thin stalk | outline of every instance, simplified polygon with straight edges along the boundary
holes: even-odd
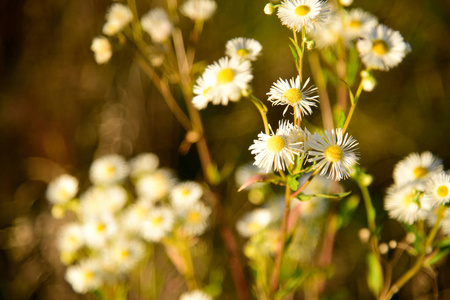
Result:
[[[266,134],[270,134],[269,125],[267,117],[267,108],[261,100],[256,97],[252,94],[249,97],[249,98],[259,111],[261,115],[264,124],[265,132]]]
[[[424,247],[423,252],[417,260],[411,269],[410,269],[393,284],[390,288],[387,294],[380,299],[386,300],[391,299],[393,295],[399,291],[403,286],[405,284],[422,268],[427,254],[427,250],[432,244],[436,236],[439,229],[440,223],[444,215],[446,208],[445,206],[441,206],[438,211],[436,223],[431,230],[426,240]]]
[[[338,59],[336,65],[336,71],[338,78],[344,81],[339,81],[337,89],[337,102],[339,106],[342,111],[346,111],[348,104],[348,97],[347,86],[344,82],[347,82],[347,65],[346,52],[346,48],[342,40],[339,40],[337,46],[337,53]]]
[[[281,270],[282,262],[285,250],[286,237],[288,220],[290,209],[291,191],[289,185],[286,185],[285,190],[285,204],[283,217],[282,222],[282,227],[280,241],[280,246],[277,252],[271,283],[270,290],[269,299],[272,299],[274,294],[277,290],[279,286],[279,279]]]
[[[378,249],[378,241],[377,237],[375,233],[376,229],[376,221],[375,223],[376,215],[376,211],[373,206],[370,194],[368,188],[359,181],[358,180],[358,185],[360,188],[363,198],[365,206],[366,211],[367,221],[368,227],[371,233],[370,239],[370,243],[375,256],[376,256],[377,260],[381,262],[380,259],[380,255]]]
[[[326,80],[323,74],[318,54],[315,50],[308,54],[308,59],[311,69],[314,80],[318,88],[319,97],[320,101],[319,102],[322,119],[324,128],[331,130],[334,126],[333,116],[331,108],[330,101],[327,90],[326,85]]]
[[[300,187],[299,188],[298,190],[291,194],[291,198],[293,198],[300,194],[306,187],[314,178],[319,172],[321,170],[317,169],[318,170],[314,171],[310,178]]]
[[[346,119],[345,123],[343,127],[343,133],[345,133],[348,127],[351,120],[360,96],[362,92],[362,79],[361,81],[358,88],[358,89],[351,107]]]

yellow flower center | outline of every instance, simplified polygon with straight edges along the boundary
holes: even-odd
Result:
[[[424,167],[420,166],[418,167],[416,167],[413,171],[414,176],[416,179],[421,178],[428,174],[428,169]]]
[[[293,104],[296,103],[302,99],[302,93],[299,89],[295,88],[291,88],[287,90],[286,90],[283,96],[288,102]]]
[[[354,28],[359,28],[361,26],[361,22],[357,20],[351,20],[349,23],[349,27]]]
[[[225,68],[218,72],[218,73],[216,77],[218,84],[226,84],[230,82],[234,79],[234,72],[232,69],[228,68]]]
[[[155,226],[156,226],[162,223],[163,219],[161,216],[156,216],[151,219],[151,223]]]
[[[410,194],[406,195],[403,199],[403,203],[405,208],[410,209],[408,210],[412,212],[416,212],[420,209],[419,202],[418,204],[416,193],[412,192]]]
[[[296,15],[302,17],[306,15],[310,12],[310,10],[309,6],[305,5],[301,5],[297,7],[296,6],[295,13]]]
[[[109,175],[113,175],[115,173],[116,169],[113,165],[110,165],[106,167],[106,173]]]
[[[186,188],[182,187],[184,188],[180,188],[180,192],[182,196],[188,196],[190,194],[190,190]]]
[[[383,40],[378,39],[373,41],[372,49],[375,53],[379,55],[383,55],[387,53],[388,52],[390,47],[389,46],[384,40]]]
[[[437,195],[440,197],[445,197],[447,196],[449,191],[447,187],[447,186],[442,185],[444,186],[439,186],[437,190]]]
[[[267,141],[267,147],[268,151],[275,153],[277,153],[281,151],[285,146],[286,143],[283,137],[275,135],[273,136],[271,136]]]
[[[199,212],[195,211],[191,211],[188,216],[188,219],[190,223],[197,223],[201,220]]]
[[[106,227],[105,224],[99,223],[101,224],[98,224],[96,228],[97,232],[102,232],[104,231]]]
[[[237,52],[237,53],[240,57],[244,57],[248,55],[249,53],[250,55],[250,51],[248,49],[242,48],[241,50],[240,48]]]
[[[83,275],[84,279],[86,282],[91,281],[94,277],[94,273],[91,271],[85,271]]]
[[[343,151],[339,146],[335,145],[331,146],[329,146],[329,147],[325,149],[324,153],[326,160],[327,160],[334,163],[338,162],[342,159],[344,155]]]
[[[121,259],[125,259],[129,257],[130,255],[130,251],[126,250],[121,250],[119,253],[119,255]]]

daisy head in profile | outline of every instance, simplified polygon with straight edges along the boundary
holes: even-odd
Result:
[[[293,125],[287,121],[280,122],[279,127],[275,133],[267,134],[262,132],[258,135],[258,139],[253,141],[255,142],[249,147],[250,152],[256,155],[254,165],[255,165],[269,173],[273,171],[278,171],[283,170],[288,166],[294,163],[294,157],[299,154],[300,148],[300,143],[294,141],[291,133]]]
[[[357,47],[361,59],[367,68],[386,71],[393,67],[397,66],[411,49],[409,44],[404,41],[400,33],[391,29],[384,25],[378,25],[362,36],[362,39],[358,40]]]
[[[108,185],[118,183],[124,180],[128,176],[129,172],[129,167],[127,163],[123,157],[119,155],[113,154],[96,159],[92,164],[90,170],[90,178],[93,184],[98,185]]]
[[[293,107],[295,116],[301,117],[304,115],[308,115],[312,114],[312,107],[317,106],[318,99],[319,95],[313,95],[318,88],[313,86],[307,87],[310,80],[309,77],[301,88],[300,77],[298,76],[289,80],[284,80],[280,78],[276,83],[274,83],[267,95],[270,97],[267,99],[275,105],[286,105],[284,112],[285,113],[289,107]]]
[[[343,30],[343,35],[345,40],[350,41],[358,38],[369,32],[373,28],[378,25],[378,21],[376,17],[369,13],[359,8],[351,10],[347,12],[345,11],[342,16]]]
[[[182,14],[195,21],[204,21],[210,19],[215,12],[217,8],[217,3],[212,0],[187,0],[181,5],[180,10]]]
[[[195,290],[191,291],[184,293],[181,295],[179,300],[213,300],[213,298],[201,290]]]
[[[304,27],[307,33],[308,32],[314,31],[317,26],[325,22],[330,12],[330,9],[327,5],[327,1],[317,0],[286,0],[282,1],[277,14],[283,24],[289,28],[294,29],[299,32]]]
[[[260,54],[262,49],[261,45],[257,40],[242,37],[238,37],[228,41],[226,45],[226,55],[232,58],[246,60],[255,61]]]
[[[322,133],[313,135],[308,141],[309,151],[309,162],[316,162],[316,169],[322,171],[319,173],[337,181],[348,178],[350,176],[352,167],[358,162],[357,149],[358,142],[351,136],[343,133],[342,129],[338,129],[326,130]]]
[[[434,173],[442,171],[443,167],[442,160],[438,158],[428,151],[418,154],[420,153],[412,153],[402,160],[395,165],[393,173],[394,183],[399,186],[401,186],[410,182],[419,181],[425,181]]]
[[[251,71],[251,63],[247,60],[242,60],[232,59],[228,57],[223,57],[207,67],[203,75],[203,80],[209,84],[211,84],[211,89],[208,93],[211,98],[211,102],[215,105],[227,105],[229,101],[237,102],[242,96],[243,92],[247,90],[250,82],[253,78]],[[202,94],[206,94],[204,90]]]

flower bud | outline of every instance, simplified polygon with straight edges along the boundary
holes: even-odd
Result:
[[[306,43],[307,49],[311,51],[312,50],[314,49],[316,45],[315,41],[312,40],[308,40]]]
[[[264,13],[267,15],[272,15],[274,13],[275,9],[274,5],[271,3],[267,3],[264,8]]]
[[[353,2],[353,0],[340,0],[340,3],[344,6],[350,6]]]

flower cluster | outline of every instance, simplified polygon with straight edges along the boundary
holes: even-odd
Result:
[[[57,245],[61,253],[61,260],[68,265],[66,279],[77,293],[85,293],[99,288],[103,285],[110,285],[120,280],[148,257],[150,243],[163,242],[167,239],[184,237],[192,239],[206,232],[211,209],[202,202],[203,190],[201,184],[191,181],[179,182],[170,169],[158,168],[159,160],[155,154],[145,153],[137,156],[128,162],[120,155],[109,155],[98,158],[92,164],[90,170],[90,180],[94,184],[76,198],[78,191],[78,180],[70,175],[62,175],[50,183],[47,190],[47,199],[54,204],[52,211],[55,217],[62,217],[64,212],[71,211],[77,220],[64,225],[58,234]],[[135,186],[135,192],[127,189],[130,181]]]
[[[442,161],[429,152],[410,154],[396,165],[393,172],[394,184],[388,188],[384,203],[385,208],[388,212],[390,217],[410,225],[419,220],[435,220],[435,209],[450,202],[450,177],[443,169]]]

